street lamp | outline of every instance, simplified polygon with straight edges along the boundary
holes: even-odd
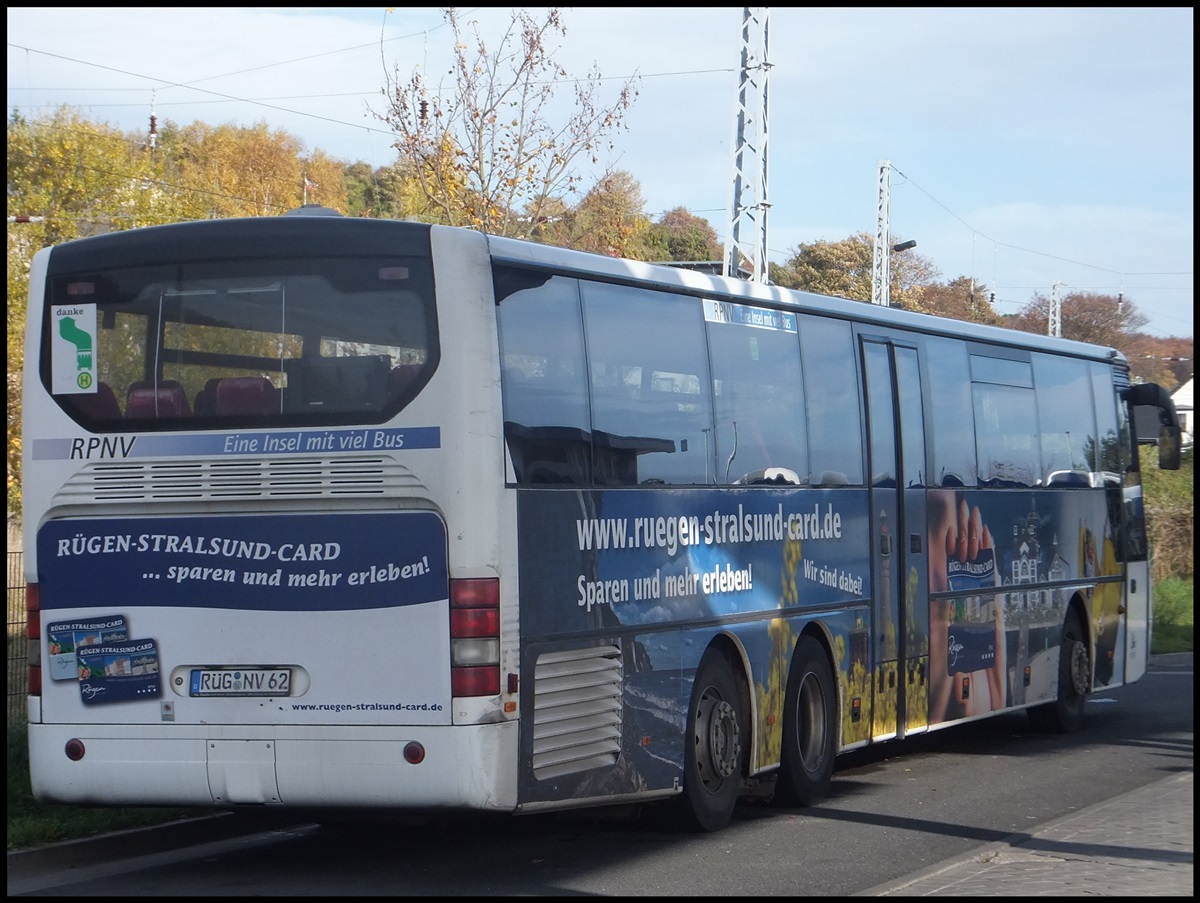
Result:
[[[880,286],[881,302],[884,306],[891,306],[890,291],[890,255],[877,253],[878,262],[881,266]],[[917,246],[916,240],[909,240],[891,245],[891,251],[896,252],[904,252]]]

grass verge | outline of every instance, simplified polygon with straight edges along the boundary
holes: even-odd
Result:
[[[1151,642],[1151,654],[1162,654],[1194,651],[1193,619],[1194,615],[1194,575],[1185,578],[1173,577],[1155,583],[1153,607],[1154,621]]]
[[[55,842],[83,838],[122,829],[158,824],[200,814],[211,814],[212,810],[197,810],[181,808],[98,808],[64,805],[48,805],[37,802],[31,794],[26,723],[22,721],[9,724],[7,740],[8,788],[8,850],[25,849]]]

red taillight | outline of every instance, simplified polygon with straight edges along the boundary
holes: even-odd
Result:
[[[28,666],[27,681],[27,692],[29,696],[40,696],[42,691],[41,655],[40,600],[38,583],[27,583],[25,593],[26,611],[27,661]]]
[[[499,581],[494,578],[466,578],[450,580],[450,597],[451,679],[452,695],[456,697],[498,695],[500,691],[499,652]]]
[[[453,638],[499,636],[499,613],[497,609],[458,609],[451,611],[451,634]]]
[[[499,691],[500,680],[498,664],[486,666],[458,666],[452,667],[452,695],[456,697],[472,697],[497,695]]]
[[[38,584],[31,583],[26,585],[25,597],[26,601],[26,623],[27,639],[40,639],[40,597]]]
[[[450,580],[450,603],[452,608],[499,608],[499,581],[495,578],[460,578]]]

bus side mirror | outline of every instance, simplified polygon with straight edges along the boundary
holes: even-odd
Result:
[[[1180,469],[1181,449],[1181,429],[1178,425],[1164,424],[1160,428],[1158,444],[1158,465],[1161,470],[1176,470]]]
[[[1136,441],[1140,444],[1157,444],[1159,452],[1159,468],[1165,470],[1178,470],[1180,465],[1182,431],[1176,407],[1170,395],[1165,388],[1153,383],[1142,383],[1130,387],[1122,393],[1130,407]]]

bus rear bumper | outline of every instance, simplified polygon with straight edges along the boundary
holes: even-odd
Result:
[[[32,791],[40,802],[104,805],[343,807],[415,810],[515,811],[517,803],[517,722],[466,726],[303,728],[227,726],[175,726],[168,732],[157,726],[29,724]],[[78,752],[82,743],[82,756],[73,761],[67,750]],[[406,746],[412,759],[422,752],[419,763],[406,760]]]

